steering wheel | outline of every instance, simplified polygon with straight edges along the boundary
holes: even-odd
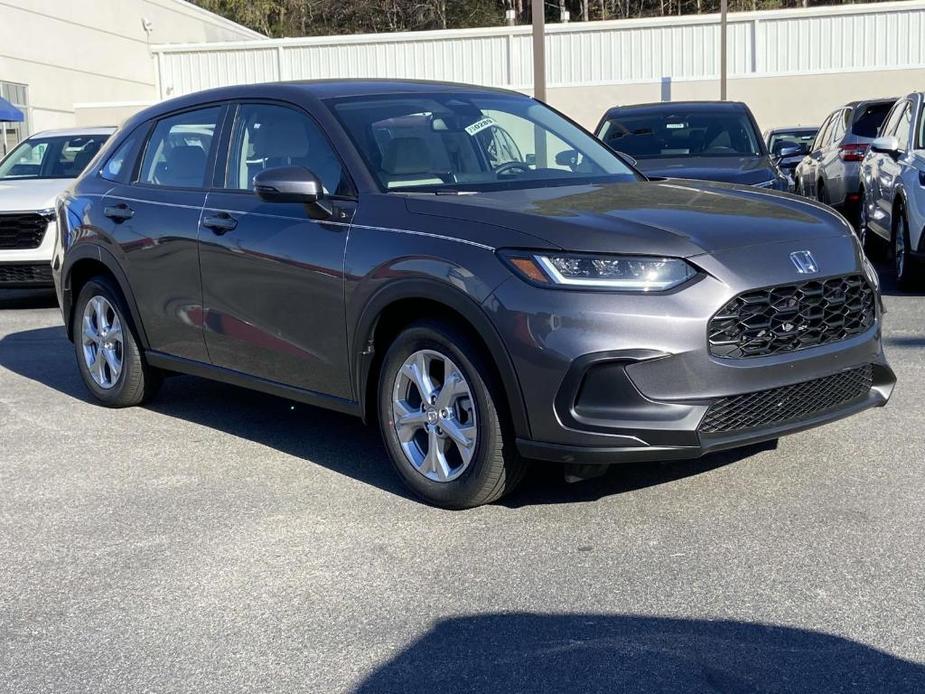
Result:
[[[530,171],[530,167],[522,162],[512,161],[500,165],[500,166],[495,169],[495,175],[499,178],[507,172],[519,171],[522,173],[526,173]]]

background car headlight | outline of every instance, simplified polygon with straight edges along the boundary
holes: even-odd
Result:
[[[676,287],[694,277],[697,273],[694,268],[681,259],[643,256],[573,254],[538,254],[518,252],[505,252],[503,256],[517,272],[533,283],[570,288],[580,288],[605,289],[621,291],[663,291]]]

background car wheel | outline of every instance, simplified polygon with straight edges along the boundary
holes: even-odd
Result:
[[[489,361],[477,344],[461,331],[448,324],[428,321],[414,324],[398,335],[384,357],[379,380],[379,419],[383,438],[393,464],[407,486],[425,501],[446,508],[469,508],[492,502],[513,489],[523,476],[526,464],[516,453],[501,410],[500,389]]]
[[[824,184],[821,180],[817,184],[817,199],[818,201],[827,205],[829,204],[829,200],[828,193]]]
[[[893,241],[893,259],[897,285],[900,290],[911,290],[916,288],[918,278],[916,274],[917,269],[913,259],[909,252],[910,247],[909,232],[905,211],[901,206],[895,215],[896,219],[894,226]]]
[[[87,387],[102,404],[111,407],[125,407],[140,404],[153,395],[160,383],[159,374],[144,363],[121,292],[108,278],[100,276],[88,281],[81,290],[74,308],[73,339],[79,370]]]

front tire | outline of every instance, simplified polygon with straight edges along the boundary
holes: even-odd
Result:
[[[123,296],[111,280],[103,276],[97,276],[88,281],[82,288],[75,303],[72,336],[79,369],[86,386],[100,403],[106,406],[116,408],[138,405],[150,398],[158,388],[160,381],[159,375],[144,362]]]
[[[420,321],[402,331],[390,346],[383,360],[378,387],[378,414],[384,443],[394,466],[408,488],[425,501],[444,508],[470,508],[492,502],[511,491],[522,478],[525,464],[516,452],[499,408],[501,393],[487,358],[477,344],[455,326],[435,321]]]
[[[893,261],[896,278],[897,286],[901,291],[909,291],[916,288],[918,279],[916,275],[917,268],[910,253],[910,242],[908,225],[904,208],[899,206],[896,215],[896,221],[894,225],[893,242]]]

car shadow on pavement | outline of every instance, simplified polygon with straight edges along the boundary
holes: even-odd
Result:
[[[810,692],[898,692],[925,692],[925,666],[842,637],[809,630],[737,621],[716,621],[599,614],[566,614],[558,615],[513,613],[445,618],[360,683],[356,692],[540,692]]]
[[[242,388],[190,376],[172,376],[165,380],[160,392],[145,407],[153,412],[187,421],[270,447],[292,456],[315,463],[402,497],[411,498],[392,469],[375,426],[365,426],[356,418]],[[564,483],[563,467],[554,463],[535,462],[521,487],[499,503],[511,509],[540,504],[557,504],[593,501],[650,486],[669,483],[719,468],[774,446],[772,443],[715,454],[693,461],[612,465],[604,476],[572,484]],[[94,403],[79,375],[72,345],[67,339],[62,325],[12,333],[0,339],[0,366],[82,402]]]
[[[56,295],[53,289],[8,289],[0,291],[0,310],[57,308],[58,304]]]

